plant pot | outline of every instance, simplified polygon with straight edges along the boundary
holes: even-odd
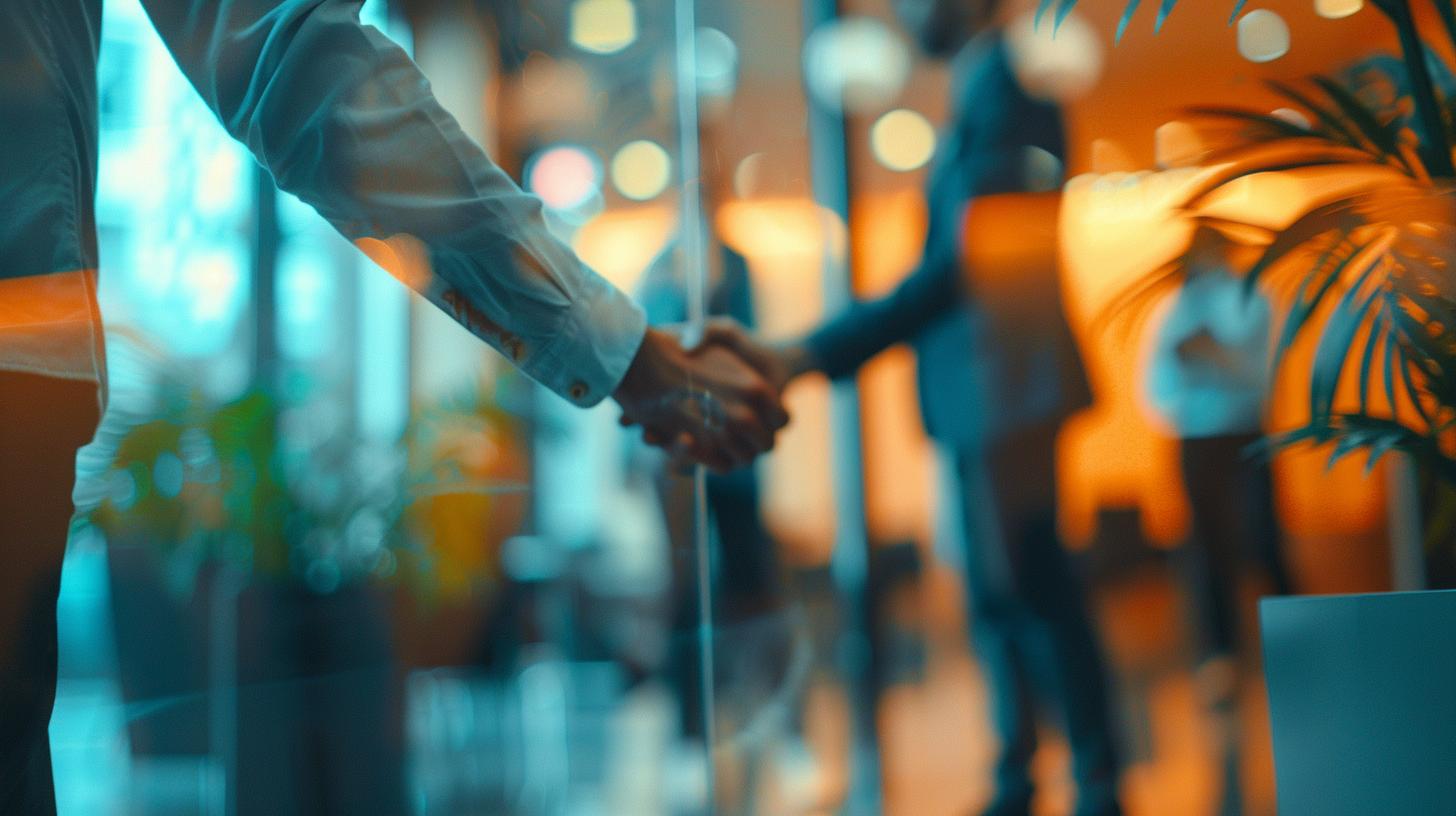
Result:
[[[146,545],[111,547],[110,566],[119,681],[127,709],[138,713],[127,723],[134,756],[151,759],[210,755],[229,779],[225,795],[235,802],[238,816],[306,814],[397,814],[405,812],[403,719],[401,680],[392,642],[386,594],[365,584],[322,595],[293,582],[256,580],[233,586],[224,570],[202,569],[190,595],[180,596],[163,581],[164,559]]]
[[[1456,813],[1456,647],[1456,590],[1264,599],[1260,608],[1273,740],[1279,813],[1330,816]]]

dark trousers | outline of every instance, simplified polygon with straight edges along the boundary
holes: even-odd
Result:
[[[1084,593],[1058,535],[1055,460],[1056,425],[1047,425],[1016,432],[981,449],[958,454],[967,550],[966,576],[972,633],[990,693],[994,727],[1002,743],[996,771],[998,813],[1026,813],[1033,793],[1028,767],[1036,746],[1037,703],[1046,703],[1059,716],[1071,747],[1079,797],[1077,814],[1116,814],[1117,765],[1101,651],[1091,625]]]
[[[48,733],[55,692],[57,665],[56,607],[67,534],[73,512],[72,495],[77,450],[91,439],[99,419],[97,384],[0,371],[0,814],[23,816],[56,812]]]
[[[1255,433],[1183,439],[1180,450],[1183,477],[1190,507],[1191,533],[1183,564],[1201,638],[1202,658],[1236,655],[1239,648],[1241,579],[1249,565],[1267,575],[1274,593],[1284,595],[1294,591],[1284,556],[1274,502],[1272,473],[1266,457],[1248,452],[1250,447],[1261,439]]]
[[[744,642],[753,631],[773,632],[786,597],[776,542],[761,521],[759,485],[751,470],[720,476],[707,476],[707,504],[722,555],[717,564],[714,579],[714,636],[722,639],[717,646]],[[670,671],[678,689],[683,735],[697,739],[705,734],[705,712],[709,707],[702,698],[697,555],[694,545],[694,506],[691,479],[666,474],[659,488],[669,532],[673,572]],[[753,661],[745,660],[740,666],[720,666],[716,680],[733,679],[733,667],[751,673]]]

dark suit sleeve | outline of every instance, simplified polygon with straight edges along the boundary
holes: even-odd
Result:
[[[920,264],[892,292],[878,299],[859,301],[812,333],[805,343],[821,369],[833,379],[852,375],[864,362],[890,346],[911,339],[928,324],[965,305],[967,294],[963,282],[963,217],[967,204],[977,196],[1025,190],[1026,147],[1042,147],[1060,160],[1064,154],[1064,138],[1059,111],[1054,105],[1030,99],[1015,81],[1003,44],[999,42],[989,59],[971,74],[959,101],[957,118],[942,149],[946,157],[935,166],[928,187],[929,226]]]
[[[973,177],[989,181],[992,176],[1006,173],[1015,164],[1010,156],[985,154],[975,160],[944,167],[941,172],[955,176],[934,181],[930,198],[931,223],[919,265],[891,292],[879,298],[857,302],[811,334],[806,345],[819,366],[831,378],[850,377],[864,362],[892,345],[909,340],[926,325],[964,304],[965,291],[962,283],[960,230],[961,214],[974,191]]]

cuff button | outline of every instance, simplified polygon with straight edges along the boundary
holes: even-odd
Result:
[[[569,394],[573,400],[581,401],[587,397],[588,389],[586,385],[580,381],[576,381],[569,386]]]

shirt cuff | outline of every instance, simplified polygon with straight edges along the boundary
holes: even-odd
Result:
[[[581,408],[594,406],[616,390],[640,348],[647,326],[643,309],[625,294],[600,277],[593,276],[565,316],[555,338],[536,358],[527,373],[557,394]]]

